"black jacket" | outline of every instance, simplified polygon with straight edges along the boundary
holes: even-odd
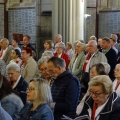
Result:
[[[26,81],[25,81],[23,77],[21,77],[18,83],[14,89],[15,90],[18,92],[24,104],[26,103],[26,99],[27,95],[26,92],[28,85]]]
[[[54,115],[54,119],[57,120],[61,120],[62,115],[66,115],[73,118],[75,117],[76,109],[77,106],[80,93],[80,83],[77,77],[73,76],[69,70],[66,70],[66,71],[59,75],[54,81],[51,89],[52,92],[53,102],[57,103],[55,104]]]
[[[105,106],[100,113],[100,115],[99,119],[96,120],[120,120],[120,97],[118,97],[118,96],[114,91],[114,94],[113,92],[111,96],[110,96],[108,101]],[[88,111],[86,110],[91,109],[92,111],[93,107],[93,99],[89,96],[88,96],[85,101],[85,103],[82,111],[80,115],[88,115]]]

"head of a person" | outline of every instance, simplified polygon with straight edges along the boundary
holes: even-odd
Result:
[[[19,42],[19,40],[17,39],[13,39],[12,41],[12,45],[13,47],[17,47]]]
[[[67,42],[66,44],[66,48],[67,52],[68,50],[72,49],[72,44],[69,42]]]
[[[32,79],[29,84],[28,88],[26,92],[27,92],[27,100],[33,103],[37,103],[41,104],[48,103],[48,104],[52,102],[51,90],[49,84],[46,80],[40,78],[38,79]]]
[[[102,38],[99,38],[98,41],[98,45],[100,45],[101,47],[102,42]]]
[[[53,77],[54,79],[58,78],[56,77],[63,73],[66,69],[64,68],[66,68],[66,64],[64,59],[56,57],[52,57],[48,60],[47,64],[48,62],[47,67],[48,65],[48,70],[52,78]]]
[[[111,34],[110,38],[114,40],[115,42],[116,43],[118,39],[118,36],[115,34]]]
[[[76,49],[76,53],[78,53],[78,54],[82,52],[82,50],[83,52],[85,48],[85,44],[81,42],[77,42],[75,48],[76,46],[75,51]]]
[[[89,52],[90,54],[94,54],[96,52],[97,48],[97,42],[95,40],[91,40],[88,42]]]
[[[105,50],[109,49],[110,45],[110,39],[107,37],[106,37],[102,39],[102,43],[101,46],[103,50]]]
[[[97,76],[93,78],[92,79],[89,83],[89,93],[95,103],[98,104],[98,107],[104,104],[112,93],[113,92],[112,83],[111,79],[107,76],[105,75],[101,75]]]
[[[102,63],[105,68],[106,75],[108,75],[110,71],[111,68],[109,64],[104,62],[101,62],[101,65]]]
[[[10,81],[16,82],[18,79],[20,75],[20,69],[19,65],[18,65],[15,63],[11,63],[6,66],[7,71]]]
[[[52,49],[54,45],[52,40],[46,40],[44,43],[44,48],[47,50],[51,50]]]
[[[106,73],[104,65],[101,63],[97,63],[99,64],[95,64],[91,67],[90,72],[90,78],[92,78],[99,75],[106,75]]]
[[[42,55],[42,57],[46,57],[46,56],[50,57],[54,56],[52,51],[45,51]]]
[[[57,54],[61,54],[65,49],[65,44],[63,42],[59,42],[55,45],[55,49]]]
[[[11,58],[14,59],[18,58],[19,57],[20,59],[21,55],[21,54],[19,50],[17,49],[15,49],[11,51]]]
[[[80,40],[76,40],[74,43],[74,49],[76,52],[76,45],[79,41]]]
[[[24,35],[23,38],[23,43],[26,47],[30,42],[30,36],[26,35]]]
[[[28,47],[23,47],[22,49],[21,58],[22,60],[26,60],[30,57],[32,56],[32,49]]]
[[[62,35],[58,34],[55,36],[55,41],[56,43],[61,42],[62,42]]]
[[[117,64],[115,68],[114,73],[115,79],[116,77],[119,81],[120,79],[120,64]]]
[[[93,40],[97,41],[97,40],[96,36],[92,35],[93,36],[90,36],[89,40]]]
[[[9,40],[7,38],[3,38],[2,40],[1,38],[1,47],[4,51],[8,46],[9,44]]]
[[[6,77],[4,76],[0,73],[0,100],[4,97],[12,93],[13,93],[12,87],[10,85]]]
[[[44,57],[46,56],[42,57],[38,60],[38,66],[40,73],[44,79],[48,80],[52,78],[51,77],[48,71],[47,64],[48,64],[47,61],[48,61],[50,57],[48,56]]]

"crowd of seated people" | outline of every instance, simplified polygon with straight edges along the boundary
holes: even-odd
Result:
[[[83,115],[88,115],[91,120],[119,120],[120,118],[120,79],[120,68],[119,59],[120,61],[119,53],[119,47],[117,43],[117,37],[115,34],[111,34],[109,39],[109,37],[100,38],[97,40],[96,36],[92,35],[86,44],[83,40],[77,40],[73,43],[68,42],[64,43],[62,39],[62,35],[57,34],[55,38],[55,43],[51,40],[47,40],[43,43],[44,49],[45,49],[40,58],[37,58],[35,48],[31,45],[30,40],[30,36],[26,35],[23,36],[23,48],[19,48],[19,41],[15,39],[12,40],[12,45],[9,44],[9,40],[6,38],[0,39],[0,49],[1,47],[0,56],[0,119],[3,118],[2,120],[61,120],[64,114],[65,115],[73,119],[76,117]]]

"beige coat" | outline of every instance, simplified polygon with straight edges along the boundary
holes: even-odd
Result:
[[[37,64],[35,60],[31,57],[30,57],[25,67],[23,68],[21,68],[21,74],[24,79],[29,83],[30,80],[33,79],[37,71]]]

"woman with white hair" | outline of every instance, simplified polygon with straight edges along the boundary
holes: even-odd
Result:
[[[48,104],[50,104],[52,101],[52,99],[50,87],[47,81],[42,79],[34,79],[30,81],[29,86],[26,92],[27,92],[27,100],[30,101],[30,102],[25,105],[21,110],[20,113],[16,114],[13,118],[13,120],[54,120],[53,114]]]
[[[47,61],[48,61],[50,57],[48,56],[43,56],[45,57],[41,57],[38,62],[38,66],[40,74],[40,78],[42,78],[46,80],[50,85],[51,86],[52,86],[52,82],[54,81],[52,81],[50,73],[48,71],[47,65]]]
[[[113,92],[113,85],[111,80],[108,76],[104,75],[99,75],[101,76],[97,76],[93,78],[92,79],[89,83],[89,95],[86,99],[84,105],[84,106],[80,115],[80,116],[83,115],[88,115],[91,119],[92,120],[120,120],[120,96],[119,98],[115,92]]]
[[[63,58],[65,60],[66,66],[66,68],[67,70],[70,60],[68,55],[65,51],[65,44],[63,42],[59,42],[55,45],[55,49],[56,53],[55,51],[54,56],[61,58]]]
[[[73,55],[71,60],[70,61],[69,67],[68,67],[74,75],[78,77],[79,78],[81,78],[82,74],[83,65],[85,60],[84,50],[85,46],[85,44],[78,41],[76,44],[75,49],[76,49],[76,53]]]

